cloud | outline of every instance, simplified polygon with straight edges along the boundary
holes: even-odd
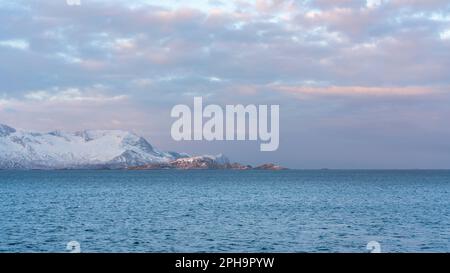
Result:
[[[90,85],[99,82],[121,86],[143,78],[182,77],[203,78],[214,77],[227,79],[234,84],[255,83],[314,81],[337,85],[356,85],[365,86],[388,85],[393,86],[439,84],[448,84],[450,80],[443,72],[449,67],[450,46],[445,40],[448,22],[433,19],[439,14],[448,14],[448,5],[441,1],[431,1],[426,5],[415,1],[370,2],[375,8],[368,7],[364,1],[330,1],[323,0],[311,2],[281,1],[256,1],[253,5],[236,2],[233,7],[213,4],[206,10],[203,5],[160,5],[156,3],[135,5],[131,2],[120,1],[113,3],[105,1],[93,1],[76,8],[54,1],[31,2],[28,9],[10,7],[0,21],[5,26],[14,24],[14,32],[4,26],[2,30],[5,42],[27,38],[30,52],[4,52],[3,59],[12,64],[14,57],[16,68],[0,64],[0,71],[25,80],[9,83],[13,89],[30,90],[29,81],[38,82],[31,74],[20,74],[24,67],[42,67],[42,77],[54,77],[53,85],[67,88],[81,82]]]
[[[450,5],[448,1],[444,0],[429,0],[425,1],[419,0],[392,0],[388,2],[386,2],[393,6],[399,8],[408,8],[420,10],[430,10],[443,9],[448,11],[448,9]]]
[[[107,96],[100,94],[89,94],[89,92],[83,92],[77,88],[71,88],[64,90],[57,90],[52,92],[46,91],[34,91],[26,94],[25,98],[29,100],[41,101],[56,102],[95,102],[100,103],[105,102],[122,100],[127,99],[127,95]]]
[[[0,41],[0,46],[3,47],[7,47],[15,49],[24,50],[30,49],[29,48],[29,43],[25,40],[17,39],[13,39],[11,40],[4,40]]]
[[[64,130],[79,130],[88,128],[99,129],[127,129],[132,130],[141,126],[145,123],[145,116],[129,100],[127,95],[115,95],[111,96],[107,94],[108,88],[100,86],[92,86],[84,89],[72,88],[65,89],[53,88],[46,90],[39,90],[27,92],[23,97],[16,98],[6,96],[0,97],[0,114],[1,118],[0,123],[5,123],[12,126],[26,129],[45,130],[61,129]]]
[[[339,86],[317,87],[293,86],[276,86],[275,89],[285,93],[301,97],[303,97],[306,95],[320,95],[343,96],[407,96],[428,95],[437,94],[442,92],[442,90],[437,88],[423,87],[373,87],[351,86]]]
[[[440,38],[443,40],[450,40],[450,29],[446,30],[445,30],[439,33]]]
[[[110,96],[104,93],[109,89],[102,86],[94,86],[85,89],[73,88],[61,89],[56,87],[46,90],[41,90],[31,91],[27,93],[22,97],[19,98],[3,96],[0,100],[0,110],[17,111],[23,111],[29,108],[40,108],[48,110],[48,107],[66,107],[69,105],[80,107],[93,107],[101,105],[108,105],[124,103],[128,100],[128,96],[123,94]]]

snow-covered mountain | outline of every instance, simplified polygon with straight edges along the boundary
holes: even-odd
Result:
[[[239,163],[231,163],[227,157],[221,154],[214,156],[210,155],[192,156],[182,153],[160,151],[152,146],[146,139],[128,131],[116,130],[87,130],[73,133],[58,131],[43,133],[18,130],[6,125],[0,124],[0,169],[99,169],[103,168],[114,169],[144,170],[153,169],[221,169],[244,170],[282,170],[286,168],[271,164],[266,164],[254,168],[249,165],[243,165]]]
[[[121,168],[156,163],[164,163],[189,156],[173,152],[163,152],[159,151],[143,138],[133,133],[119,130],[89,130],[72,133],[57,131],[42,133],[24,131],[0,124],[0,169],[50,169],[73,168]]]

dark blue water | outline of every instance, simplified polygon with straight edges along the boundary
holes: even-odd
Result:
[[[366,252],[367,243],[374,240],[380,243],[382,252],[450,252],[450,171],[326,171],[319,171],[90,171],[0,171],[0,252],[65,252],[68,241],[77,240],[83,252]]]

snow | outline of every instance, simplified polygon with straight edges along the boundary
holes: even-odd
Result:
[[[6,125],[0,124],[0,137],[2,136],[6,136],[10,134],[15,132],[15,129],[10,127]]]
[[[181,158],[177,159],[178,162],[182,162],[191,163],[201,160],[208,159],[217,163],[217,164],[221,164],[221,165],[230,163],[229,159],[225,156],[222,154],[218,154],[220,155],[206,155],[189,157],[185,158]]]
[[[34,168],[42,169],[53,168],[71,168],[91,166],[118,167],[122,167],[139,165],[151,163],[167,162],[176,159],[177,153],[161,152],[155,149],[143,138],[133,133],[119,130],[88,130],[74,133],[58,131],[46,133],[40,133],[17,130],[8,126],[0,124],[0,168],[25,168],[29,169]]]

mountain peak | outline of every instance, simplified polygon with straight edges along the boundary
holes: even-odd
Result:
[[[9,126],[4,124],[0,124],[0,136],[7,136],[12,133],[16,132],[16,129],[13,128]]]

